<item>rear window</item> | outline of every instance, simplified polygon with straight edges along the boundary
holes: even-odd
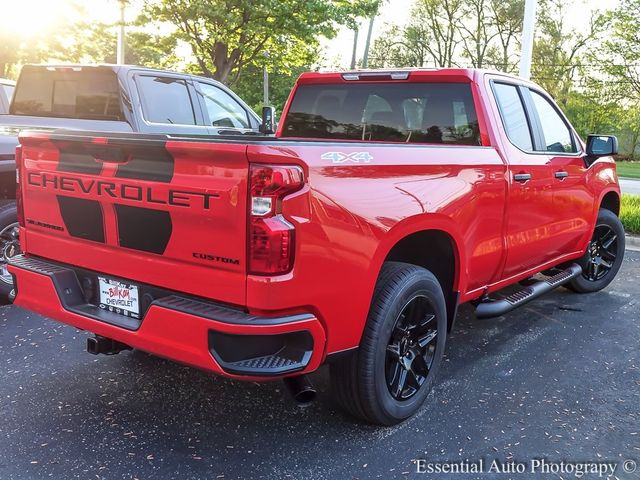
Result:
[[[477,117],[469,84],[407,83],[388,84],[370,83],[336,85],[301,85],[297,89],[284,125],[282,136],[287,137],[418,143],[481,145]]]
[[[112,70],[91,68],[75,69],[70,68],[58,69],[52,69],[24,67],[15,91],[15,96],[11,109],[11,113],[17,115],[24,115],[101,120],[124,120],[121,107],[120,96],[120,91],[116,74]]]

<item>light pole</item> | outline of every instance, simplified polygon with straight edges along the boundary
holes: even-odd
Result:
[[[117,55],[116,64],[125,64],[125,12],[126,0],[119,0],[120,6],[120,19],[117,38]]]
[[[367,36],[365,45],[365,49],[363,59],[362,66],[364,69],[368,68],[369,58],[369,53],[371,40],[373,29],[374,22],[377,13],[373,14],[370,19]]]
[[[269,75],[267,65],[269,61],[270,56],[269,52],[264,52],[265,61],[263,69],[263,107],[269,106]]]
[[[534,37],[536,20],[536,16],[537,0],[525,0],[525,8],[523,24],[522,45],[520,64],[520,76],[526,80],[530,79]]]

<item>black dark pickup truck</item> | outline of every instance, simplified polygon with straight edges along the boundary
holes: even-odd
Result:
[[[54,130],[61,129],[126,133],[133,132],[179,135],[238,135],[258,133],[261,119],[249,106],[223,84],[207,78],[173,72],[134,66],[110,65],[27,65],[22,68],[7,114],[0,115],[0,299],[5,298],[13,290],[12,279],[6,268],[6,260],[19,252],[18,231],[15,202],[15,149],[18,144],[18,133],[25,129],[39,129]]]

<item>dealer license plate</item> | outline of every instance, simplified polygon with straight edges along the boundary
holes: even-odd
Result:
[[[135,318],[139,318],[139,304],[138,287],[134,285],[126,284],[119,281],[102,277],[98,277],[99,287],[99,307],[108,311]]]

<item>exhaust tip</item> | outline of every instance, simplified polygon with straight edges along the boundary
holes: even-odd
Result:
[[[87,352],[93,355],[98,355],[99,353],[99,349],[98,342],[97,338],[93,337],[89,337],[88,339],[87,337]]]
[[[294,397],[294,399],[298,405],[303,406],[310,404],[315,401],[317,394],[316,390],[312,388],[310,389],[304,390],[297,393]]]
[[[109,355],[113,355],[125,350],[131,350],[132,347],[117,341],[107,338],[99,336],[87,338],[87,352],[93,355],[104,354]]]
[[[290,377],[283,380],[289,392],[294,400],[298,405],[303,407],[311,404],[316,399],[317,393],[311,382],[305,374],[297,377]]]

